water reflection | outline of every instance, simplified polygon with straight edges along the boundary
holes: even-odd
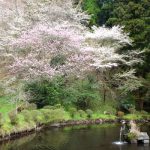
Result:
[[[144,145],[146,146],[133,144],[117,145],[112,144],[113,141],[118,141],[119,137],[119,131],[120,127],[118,125],[106,124],[102,124],[104,125],[89,126],[85,126],[79,127],[79,126],[61,129],[48,129],[39,133],[35,134],[12,141],[0,145],[0,150],[150,150],[150,149],[149,145]],[[146,126],[144,130],[145,131],[149,131],[149,126]]]

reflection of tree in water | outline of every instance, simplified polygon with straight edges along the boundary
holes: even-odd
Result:
[[[25,144],[33,140],[36,135],[35,133],[28,136],[25,136],[15,140],[12,140],[8,142],[7,141],[1,144],[0,145],[0,150],[18,150],[17,147],[21,147],[20,146]]]
[[[110,125],[103,124],[102,125],[94,126],[85,126],[79,127],[79,126],[62,129],[51,129],[42,131],[36,134],[30,135],[26,137],[24,137],[14,141],[11,141],[0,146],[0,150],[149,150],[149,145],[148,145],[126,144],[121,146],[117,145],[113,145],[112,142],[118,140],[118,138],[120,126],[116,126],[109,124]],[[148,128],[146,129],[149,129],[149,125]]]
[[[36,145],[33,149],[30,150],[56,150],[56,148],[51,146],[40,145]]]
[[[53,130],[48,130],[50,131],[45,132],[45,134],[39,135],[37,138],[37,139],[36,143],[40,143],[39,144],[42,150],[43,149],[45,148],[45,150],[59,150],[61,147],[62,146],[67,143],[69,138],[69,134],[67,134],[62,130],[57,131]],[[37,149],[39,147],[38,144],[36,145]]]
[[[2,145],[2,149],[0,146],[0,149],[5,150],[59,150],[61,146],[63,146],[68,140],[68,134],[66,134],[62,131],[61,130],[57,131],[53,130],[47,130],[49,131],[44,131],[44,133],[41,132],[36,135],[36,136],[30,135],[26,137],[16,140],[12,142],[10,142],[6,144]]]

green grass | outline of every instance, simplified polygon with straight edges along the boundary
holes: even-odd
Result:
[[[108,120],[106,119],[114,120],[118,118],[114,115],[107,115],[99,113],[93,113],[90,119],[89,117],[88,119],[87,115],[85,115],[82,117],[78,114],[80,113],[76,113],[72,119],[76,120],[80,120],[93,119],[104,119]],[[71,117],[70,116],[70,118],[71,118]]]
[[[10,100],[10,97],[0,97],[0,113],[2,113],[4,115],[11,111],[15,108],[15,104],[12,104]]]
[[[145,114],[147,115],[141,114],[128,114],[124,116],[123,115],[123,119],[130,120],[139,120],[146,119],[150,119],[150,114]]]
[[[104,114],[94,113],[92,117],[94,119],[109,119],[114,120],[118,118],[114,115],[108,115]]]
[[[11,119],[12,120],[8,114],[14,110],[15,110],[15,104],[10,103],[10,97],[0,97],[0,112],[2,115],[3,123],[1,127],[0,128],[0,135],[4,135],[9,134],[14,132],[18,132],[26,130],[29,130],[35,127],[37,124],[42,123],[46,124],[47,123],[55,122],[61,120],[77,120],[96,119],[109,119],[114,120],[118,118],[114,115],[109,115],[103,114],[100,112],[93,112],[90,118],[88,118],[88,116],[86,112],[82,110],[77,110],[75,111],[73,117],[71,114],[73,113],[64,110],[64,109],[61,105],[60,108],[56,107],[57,108],[53,107],[53,109],[50,107],[45,108],[41,109],[31,108],[33,109],[24,108],[26,109],[19,113],[18,113],[15,120],[16,120],[14,124],[11,123]],[[143,114],[140,113],[136,114],[130,114],[123,116],[123,119],[132,120],[139,120],[144,118],[150,118],[150,114]]]

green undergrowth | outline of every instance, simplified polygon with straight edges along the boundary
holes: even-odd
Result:
[[[143,119],[148,120],[150,119],[150,114],[128,114],[124,116],[123,115],[123,119],[130,120],[145,120]]]
[[[16,104],[11,103],[10,98],[11,97],[0,97],[0,113],[4,114],[4,115],[8,113],[10,111],[14,109],[15,105]]]
[[[22,102],[19,106],[18,104],[19,111],[18,108],[16,112],[15,108],[17,107],[13,104],[11,104],[8,97],[2,98],[0,98],[0,136],[10,135],[12,133],[27,131],[33,129],[37,127],[41,124],[47,124],[64,120],[79,120],[98,119],[109,120],[113,120],[117,119],[117,116],[115,115],[115,111],[109,111],[108,107],[107,110],[108,111],[100,110],[96,112],[89,109],[85,110],[78,110],[74,107],[72,107],[66,110],[64,107],[59,104],[52,106],[46,106],[41,109],[37,109],[35,104],[27,104]],[[138,112],[135,114],[129,114],[122,116],[122,119],[131,120],[133,120],[150,119],[150,114],[149,114],[145,112]]]
[[[24,110],[16,115],[16,114],[7,115],[7,117],[3,117],[3,122],[0,127],[0,135],[4,136],[5,135],[9,135],[11,133],[19,132],[29,130],[35,128],[39,125],[41,124],[45,124],[62,120],[69,120],[70,118],[69,114],[62,108],[57,108],[59,109],[50,110],[52,109],[48,109],[30,110]]]

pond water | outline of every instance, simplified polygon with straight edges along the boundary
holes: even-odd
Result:
[[[33,134],[25,137],[0,144],[0,150],[150,150],[150,146],[148,145],[127,144],[123,145],[116,145],[112,143],[119,140],[119,133],[120,127],[119,125],[109,124],[101,124],[103,125],[82,126],[78,127],[80,126],[69,127],[58,129],[47,129],[38,133]],[[148,125],[142,125],[142,131],[146,131],[150,136],[150,126]]]

